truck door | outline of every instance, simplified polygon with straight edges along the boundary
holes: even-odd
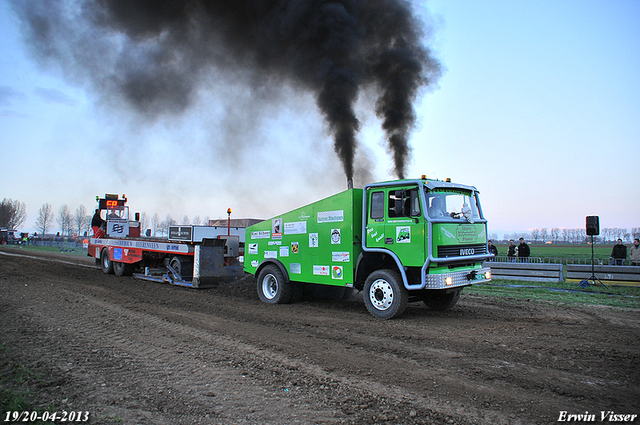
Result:
[[[425,222],[422,215],[422,210],[418,188],[387,188],[373,189],[369,194],[369,208],[367,220],[367,246],[387,249],[394,252],[400,259],[404,266],[414,266],[421,267],[425,260]]]

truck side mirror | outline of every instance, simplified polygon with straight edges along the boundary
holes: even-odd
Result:
[[[135,221],[140,221],[140,214],[141,213],[137,212],[135,214]]]

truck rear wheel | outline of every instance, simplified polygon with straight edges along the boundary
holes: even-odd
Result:
[[[285,304],[291,302],[293,291],[292,283],[287,281],[286,280],[281,270],[276,265],[266,265],[260,272],[257,279],[257,289],[259,297],[263,302],[271,304]]]
[[[134,265],[122,262],[112,262],[113,270],[114,273],[118,276],[129,276],[133,274],[134,269]]]
[[[363,292],[365,304],[368,310],[374,317],[384,319],[389,319],[400,316],[404,311],[408,302],[408,292],[402,283],[400,275],[395,271],[383,269],[372,272],[366,279]]]
[[[103,273],[108,274],[113,274],[114,272],[113,263],[110,259],[109,256],[109,250],[105,247],[101,252],[100,260],[101,262],[101,266]]]
[[[446,293],[443,291],[438,291],[425,295],[424,302],[426,306],[433,310],[442,311],[449,309],[455,306],[460,296],[462,289],[460,289],[455,291]]]

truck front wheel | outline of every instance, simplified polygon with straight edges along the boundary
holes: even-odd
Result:
[[[408,302],[408,292],[402,283],[401,277],[397,272],[390,270],[377,270],[370,274],[365,281],[363,294],[365,303],[368,310],[374,317],[384,319],[390,319],[401,315],[404,311]]]
[[[443,291],[436,291],[424,296],[424,302],[426,306],[433,310],[441,311],[450,309],[455,306],[455,305],[459,299],[462,289],[460,289],[455,291],[446,293]]]
[[[266,265],[260,272],[257,279],[257,289],[259,297],[263,302],[271,304],[285,304],[291,302],[293,291],[292,283],[287,281],[286,280],[281,270],[276,265]]]
[[[110,260],[109,255],[109,250],[106,248],[104,248],[101,253],[101,266],[103,273],[108,274],[112,274],[114,273],[113,262]]]

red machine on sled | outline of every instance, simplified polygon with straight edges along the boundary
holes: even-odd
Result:
[[[107,194],[104,198],[96,197],[98,204],[98,213],[103,222],[100,230],[89,239],[88,254],[96,259],[96,264],[107,274],[114,273],[119,276],[132,275],[136,278],[198,288],[210,286],[221,281],[228,281],[244,274],[243,266],[239,259],[244,252],[244,228],[235,227],[205,226],[188,225],[184,226],[169,226],[169,239],[155,238],[141,235],[139,213],[135,213],[135,220],[130,220],[126,196]]]

